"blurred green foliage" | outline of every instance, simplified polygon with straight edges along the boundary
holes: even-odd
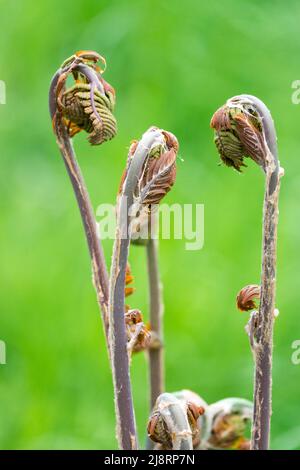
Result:
[[[252,397],[252,359],[244,327],[248,316],[235,311],[236,292],[247,283],[259,283],[261,247],[261,221],[264,177],[252,162],[242,176],[219,165],[209,124],[212,114],[228,97],[240,93],[256,94],[269,106],[276,123],[281,161],[287,172],[282,185],[280,209],[277,304],[280,311],[275,333],[272,444],[274,448],[300,448],[299,417],[299,389],[300,367],[291,364],[291,343],[300,337],[299,302],[299,133],[300,107],[291,103],[291,82],[300,78],[298,62],[300,5],[296,0],[285,2],[273,0],[202,2],[195,0],[120,0],[46,0],[39,2],[32,0],[1,0],[0,41],[0,77],[7,85],[7,104],[0,106],[1,137],[0,210],[1,229],[0,236],[0,338],[7,343],[7,365],[0,368],[0,448],[11,449],[116,448],[112,386],[102,328],[92,285],[90,265],[77,206],[53,136],[48,111],[48,88],[51,77],[62,61],[78,49],[95,49],[106,57],[109,65],[105,77],[117,90],[118,136],[111,142],[95,149],[89,146],[84,135],[77,136],[75,145],[95,208],[100,202],[113,202],[130,141],[139,137],[151,125],[158,125],[175,133],[181,143],[177,182],[166,202],[205,203],[205,247],[200,251],[186,251],[184,240],[163,240],[160,245],[160,262],[164,288],[167,391],[191,388],[210,402],[229,396]],[[132,371],[135,404],[140,435],[144,439],[148,408],[147,385],[147,362],[142,354],[133,358]],[[132,246],[130,257],[137,290],[130,303],[147,314],[147,282],[144,250]],[[109,263],[112,243],[104,242]]]

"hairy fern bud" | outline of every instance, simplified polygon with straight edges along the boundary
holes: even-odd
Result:
[[[268,150],[264,132],[263,119],[251,98],[247,95],[242,95],[232,98],[227,101],[225,105],[218,109],[214,114],[211,120],[211,126],[215,132],[215,143],[221,159],[225,165],[234,167],[237,171],[241,172],[241,168],[245,166],[244,157],[250,157],[265,170]]]
[[[191,449],[199,444],[199,437],[198,418],[205,412],[205,408],[192,400],[186,400],[185,396],[179,393],[163,393],[158,397],[151,415],[149,419],[147,431],[151,440],[157,443],[157,450],[168,450]]]
[[[143,165],[141,172],[138,176],[134,192],[133,204],[130,210],[131,242],[138,244],[145,244],[148,240],[155,229],[157,220],[156,215],[159,203],[171,189],[176,180],[176,160],[178,149],[178,142],[175,136],[169,132],[154,128],[150,128],[147,132],[156,131],[158,135],[150,149]],[[120,192],[125,182],[130,166],[135,158],[139,142],[135,141],[130,148],[128,158],[127,167],[122,178]]]
[[[255,300],[260,298],[260,291],[261,289],[259,285],[251,284],[253,285],[248,285],[241,289],[237,295],[236,301],[237,307],[240,311],[247,311],[257,309],[257,304],[256,306]]]
[[[205,445],[206,449],[221,449],[244,450],[249,450],[250,446],[250,442],[246,435],[248,425],[251,421],[253,410],[253,403],[247,400],[239,398],[227,398],[210,405],[206,413],[207,418],[209,421],[209,430]]]
[[[91,97],[91,85],[82,83],[75,85],[64,93],[62,97],[62,105],[63,115],[67,120],[70,136],[74,135],[81,130],[84,130],[91,135],[87,138],[92,145],[97,145],[112,139],[116,133],[116,120],[112,113],[114,105],[114,96],[103,94],[102,96],[98,90],[94,90],[94,104],[92,104]]]
[[[57,83],[56,92],[57,107],[63,119],[68,131],[70,137],[72,137],[82,130],[86,131],[89,135],[88,141],[93,145],[98,145],[113,138],[116,134],[117,130],[116,120],[113,114],[115,102],[115,91],[102,77],[103,72],[97,64],[100,59],[104,61],[98,54],[92,51],[80,51],[65,61],[60,70],[60,75]],[[73,86],[67,87],[67,79],[71,74],[75,82]]]

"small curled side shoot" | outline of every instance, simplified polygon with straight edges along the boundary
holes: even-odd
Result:
[[[136,309],[131,309],[130,305],[125,305],[125,322],[128,342],[127,347],[128,352],[130,359],[132,354],[138,352],[147,350],[150,346],[152,339],[151,332],[149,326],[144,323],[142,314],[140,310]],[[129,297],[135,292],[135,288],[130,285],[134,282],[134,277],[132,273],[131,268],[129,263],[127,263],[125,279],[125,297]]]
[[[132,274],[131,267],[129,263],[127,263],[125,277],[125,297],[127,297],[131,295],[135,292],[135,288],[131,285],[134,281],[134,277]]]
[[[130,358],[132,353],[136,353],[142,351],[144,351],[150,347],[151,341],[151,332],[149,327],[144,323],[142,314],[140,310],[136,309],[131,309],[127,305],[127,309],[125,313],[125,322],[127,334],[127,341],[128,339],[127,348]]]
[[[236,301],[237,307],[240,311],[247,311],[257,309],[257,305],[255,301],[255,300],[260,298],[260,290],[261,290],[260,286],[255,284],[250,284],[252,285],[248,285],[241,289],[237,295]]]
[[[261,286],[254,284],[250,284],[241,289],[237,295],[236,302],[237,308],[241,311],[245,312],[250,311],[250,317],[245,328],[246,332],[249,337],[251,349],[255,353],[259,342],[261,338],[261,329],[259,325],[258,314],[259,305],[254,300],[260,300],[261,296]],[[274,319],[279,315],[279,310],[275,308],[274,311]]]

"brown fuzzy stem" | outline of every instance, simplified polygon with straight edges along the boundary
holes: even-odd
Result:
[[[271,406],[273,331],[275,300],[277,230],[278,218],[278,205],[280,170],[277,152],[277,141],[274,123],[270,112],[262,101],[253,95],[238,95],[227,100],[226,105],[219,109],[212,118],[211,125],[215,130],[215,140],[220,155],[225,164],[233,167],[240,171],[244,163],[243,159],[247,156],[252,158],[265,172],[266,183],[264,203],[262,265],[260,292],[260,305],[259,312],[252,313],[247,329],[250,337],[250,344],[254,354],[255,364],[254,410],[252,436],[252,449],[268,449],[269,445]]]
[[[269,443],[272,395],[271,393],[272,385],[272,362],[273,340],[273,331],[275,300],[276,276],[276,255],[278,212],[278,200],[280,185],[278,171],[276,180],[272,171],[267,170],[266,179],[266,190],[264,204],[263,245],[260,308],[258,314],[257,328],[255,332],[254,345],[254,352],[256,365],[255,376],[254,403],[254,413],[251,448],[253,450],[265,450],[269,448]]]
[[[280,186],[280,173],[275,126],[271,115],[264,103],[255,96],[243,95],[253,103],[261,118],[265,143],[264,168],[266,176],[263,218],[263,238],[260,307],[255,321],[256,327],[252,331],[250,341],[252,343],[255,360],[254,409],[252,431],[251,450],[265,450],[269,449],[271,416],[272,410],[272,365],[273,343],[273,332],[276,286],[276,257],[278,214],[278,202]]]
[[[151,329],[156,339],[154,347],[150,348],[149,353],[150,377],[150,389],[151,397],[150,402],[151,406],[150,410],[152,410],[159,395],[161,395],[164,391],[164,359],[162,339],[163,334],[162,321],[163,312],[162,289],[159,275],[158,256],[158,241],[151,238],[147,245],[147,258],[150,301],[150,321]]]

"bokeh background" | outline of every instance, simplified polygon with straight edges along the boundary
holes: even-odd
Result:
[[[180,142],[177,183],[165,201],[171,203],[203,203],[205,207],[205,245],[201,251],[185,251],[185,240],[162,240],[160,244],[160,264],[164,288],[167,391],[191,388],[210,402],[229,396],[252,397],[252,358],[244,328],[248,317],[235,309],[235,295],[247,283],[260,283],[261,223],[264,180],[262,172],[251,161],[243,175],[219,165],[209,122],[212,114],[228,97],[240,93],[256,94],[269,106],[276,123],[281,161],[287,173],[282,183],[278,255],[278,286],[277,305],[280,311],[275,331],[272,445],[275,449],[300,449],[299,366],[291,364],[292,342],[300,337],[299,310],[299,171],[299,134],[300,106],[291,104],[292,82],[300,78],[299,59],[299,33],[300,5],[297,0],[287,2],[270,0],[207,2],[192,0],[133,0],[129,1],[99,0],[22,0],[1,1],[0,40],[0,77],[7,85],[7,104],[0,106],[1,137],[0,210],[1,229],[0,234],[0,338],[7,344],[7,365],[0,366],[0,449],[116,449],[114,411],[111,379],[101,323],[91,279],[90,263],[77,206],[53,136],[48,111],[48,88],[51,77],[62,61],[78,49],[95,49],[107,58],[108,67],[105,77],[117,90],[118,135],[113,141],[92,149],[83,134],[76,137],[76,148],[95,208],[102,202],[113,202],[130,141],[138,137],[152,124],[174,131]],[[144,438],[148,412],[147,361],[142,353],[134,357],[132,365],[134,396],[140,439]],[[130,256],[137,291],[130,301],[147,315],[148,306],[145,255],[143,248],[133,247]],[[112,242],[106,241],[104,245],[109,263]]]

